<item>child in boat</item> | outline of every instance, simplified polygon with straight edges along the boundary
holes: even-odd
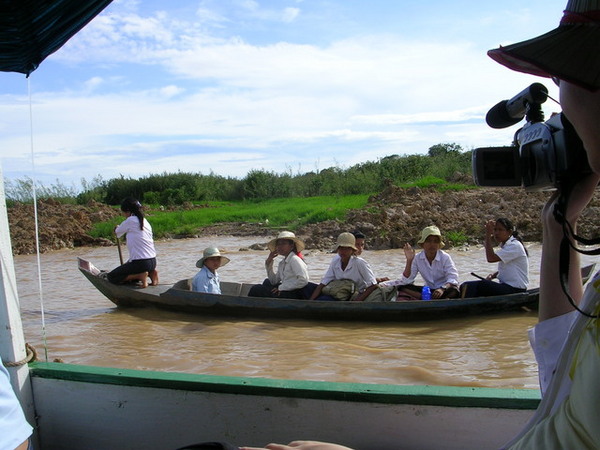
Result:
[[[148,276],[151,280],[151,285],[158,285],[158,273],[156,269],[156,253],[154,245],[152,229],[150,224],[146,219],[144,215],[141,203],[132,197],[125,198],[121,205],[121,210],[126,218],[120,225],[116,226],[114,231],[118,239],[126,234],[126,242],[129,255],[129,260],[124,264],[116,268],[107,274],[107,279],[111,282],[117,284],[136,281],[141,282],[141,287],[145,288],[148,284]]]
[[[509,294],[526,291],[529,283],[529,265],[528,252],[524,245],[521,237],[512,222],[506,218],[499,218],[495,220],[489,220],[485,225],[485,231],[484,244],[487,262],[492,263],[498,262],[498,270],[494,273],[488,275],[485,279],[477,281],[467,281],[461,285],[461,297],[477,297]],[[500,248],[494,252],[494,242],[498,243]],[[499,282],[492,281],[497,278]]]
[[[291,298],[300,299],[304,298],[304,289],[309,282],[309,277],[308,270],[301,253],[305,246],[302,240],[296,237],[294,233],[289,231],[282,231],[276,238],[271,240],[268,244],[270,252],[265,262],[266,269],[268,278],[263,283],[252,286],[248,295],[255,297]],[[279,263],[277,273],[273,269],[274,257],[281,256],[284,258]]]
[[[192,284],[192,291],[216,294],[221,294],[220,282],[217,269],[227,264],[230,260],[230,259],[222,255],[217,247],[208,247],[203,252],[203,256],[196,263],[196,267],[202,269],[193,277]]]
[[[420,273],[426,284],[431,290],[431,299],[454,298],[459,297],[458,284],[458,272],[452,258],[445,252],[441,250],[444,246],[439,228],[435,226],[428,226],[422,230],[420,238],[417,243],[424,249],[416,255],[414,248],[409,243],[405,243],[404,250],[406,261],[406,265],[401,278],[397,280],[381,282],[382,286],[399,286],[399,296],[420,299],[423,287],[412,284],[416,277]]]
[[[355,256],[361,256],[366,244],[366,235],[360,231],[356,230],[351,233],[355,236],[355,243],[356,251],[354,252]],[[378,284],[384,281],[388,281],[390,279],[387,277],[377,277],[376,280]]]
[[[353,281],[356,289],[356,294],[351,297],[353,301],[363,301],[369,297],[377,288],[377,282],[372,270],[368,263],[363,259],[357,256],[356,237],[351,233],[345,232],[338,235],[336,246],[336,256],[334,256],[328,268],[319,285],[316,286],[310,298],[312,300],[335,300],[339,298],[331,296],[334,294],[328,294],[325,288],[328,284],[337,280],[349,280]]]

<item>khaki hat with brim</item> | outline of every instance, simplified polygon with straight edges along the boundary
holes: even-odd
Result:
[[[339,247],[348,247],[357,250],[356,245],[356,240],[355,236],[351,233],[347,232],[343,232],[345,233],[342,233],[338,236],[335,249],[336,252]]]
[[[440,247],[444,247],[445,245],[443,241],[441,239],[441,233],[438,227],[436,226],[428,226],[422,230],[420,239],[416,242],[421,245],[426,241],[426,239],[430,236],[439,236],[440,238]]]
[[[569,0],[559,27],[538,37],[514,44],[488,51],[490,57],[501,64],[513,70],[543,77],[555,77],[592,91],[600,89],[600,0]]]
[[[204,262],[207,258],[216,257],[221,257],[221,266],[225,266],[231,260],[220,253],[218,248],[214,247],[207,247],[203,252],[203,257],[196,262],[196,267],[201,269],[204,264]]]
[[[294,241],[297,252],[301,252],[306,247],[303,241],[296,237],[294,233],[289,231],[283,231],[278,234],[278,236],[270,241],[267,245],[270,251],[275,251],[277,240],[281,239]]]

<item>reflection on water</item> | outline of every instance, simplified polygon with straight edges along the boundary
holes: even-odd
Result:
[[[519,313],[424,322],[384,324],[290,320],[251,320],[203,317],[152,309],[118,309],[91,286],[76,268],[76,258],[80,256],[91,261],[99,268],[111,269],[118,264],[117,247],[68,250],[42,255],[43,302],[49,359],[59,358],[70,363],[115,367],[222,375],[389,384],[428,384],[531,388],[537,388],[536,366],[525,333],[536,321],[535,313]],[[216,245],[227,252],[232,261],[220,270],[221,279],[226,281],[259,282],[265,277],[264,265],[265,251],[239,251],[266,238],[207,237],[195,239],[158,242],[160,281],[169,285],[196,272],[195,263],[205,246]],[[35,256],[16,256],[15,263],[26,339],[39,350],[44,346]],[[367,251],[363,255],[372,265],[377,276],[397,277],[404,268],[403,250],[383,251]],[[495,265],[486,263],[482,248],[467,251],[449,251],[458,266],[462,281],[471,279],[470,272],[485,274],[494,271]],[[329,264],[332,254],[309,251],[305,254],[312,280],[318,282]],[[537,244],[529,246],[533,282],[537,285],[540,248]]]

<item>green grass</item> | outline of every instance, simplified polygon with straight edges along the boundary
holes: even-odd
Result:
[[[426,188],[432,187],[441,192],[448,191],[459,191],[473,188],[473,185],[457,184],[449,183],[442,179],[432,176],[426,176],[416,181],[408,183],[400,184],[397,186],[404,188],[409,188],[413,187]]]
[[[191,235],[196,234],[199,228],[219,223],[237,222],[256,223],[268,223],[269,227],[276,229],[283,228],[294,231],[301,226],[333,219],[343,219],[349,209],[357,209],[362,208],[367,204],[368,194],[344,196],[328,196],[301,198],[288,198],[249,202],[213,202],[203,203],[206,207],[188,210],[164,211],[150,209],[147,213],[147,218],[151,222],[155,238],[160,238],[170,234],[183,235]],[[111,221],[96,224],[90,234],[95,237],[113,238],[114,226],[124,220],[120,216]]]
[[[445,233],[445,237],[449,244],[454,247],[463,245],[468,242],[469,238],[466,234],[460,231],[449,231]]]

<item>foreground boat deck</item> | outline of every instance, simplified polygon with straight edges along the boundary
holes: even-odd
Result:
[[[92,448],[97,449],[121,448],[169,449],[204,441],[226,441],[239,445],[262,446],[270,442],[287,442],[297,439],[312,439],[338,442],[360,450],[448,448],[465,449],[498,448],[524,425],[539,403],[539,390],[526,390],[436,386],[405,386],[266,379],[155,372],[50,363],[32,363],[31,372],[42,449]]]

